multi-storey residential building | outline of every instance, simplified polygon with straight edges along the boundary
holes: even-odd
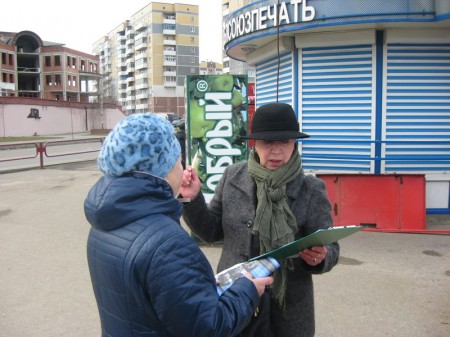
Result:
[[[202,75],[218,75],[223,73],[223,68],[222,64],[212,61],[202,61],[204,62],[200,62],[199,70],[199,74]]]
[[[255,68],[247,63],[238,60],[230,57],[229,58],[224,49],[223,54],[223,73],[226,73],[238,75],[247,75],[249,83],[254,83],[255,77]],[[222,13],[224,20],[231,13],[237,10],[254,2],[254,0],[222,0]],[[224,35],[223,37],[223,45],[226,43]],[[250,49],[246,52],[251,51]]]
[[[171,4],[154,2],[149,4],[134,14],[131,19],[122,23],[104,37],[98,40],[94,46],[94,53],[99,56],[101,71],[103,78],[101,91],[108,97],[117,101],[127,113],[149,112],[164,113],[175,113],[181,117],[184,113],[185,108],[184,95],[185,76],[199,74],[199,43],[198,6],[186,4]]]
[[[64,44],[44,41],[36,34],[30,31],[22,31],[18,33],[8,32],[0,32],[0,96],[29,97],[52,100],[60,100],[82,102],[93,102],[96,98],[97,94],[94,83],[99,82],[99,57],[64,47]]]

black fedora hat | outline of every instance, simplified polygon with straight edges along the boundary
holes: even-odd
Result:
[[[282,140],[302,138],[308,138],[308,135],[299,131],[299,124],[295,113],[291,105],[284,103],[268,103],[257,108],[253,117],[251,128],[251,135],[240,137],[245,139],[268,140]]]

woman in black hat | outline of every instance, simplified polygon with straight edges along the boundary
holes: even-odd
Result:
[[[218,266],[219,271],[286,244],[321,229],[332,227],[331,206],[322,180],[303,173],[296,139],[307,138],[307,134],[300,132],[296,115],[291,106],[283,103],[272,103],[261,106],[256,110],[252,123],[252,132],[246,139],[254,139],[254,146],[248,161],[228,166],[216,188],[214,196],[208,206],[200,190],[200,181],[194,170],[189,168],[185,170],[181,194],[187,198],[191,198],[191,202],[184,205],[184,219],[193,232],[205,242],[224,241],[222,254]],[[314,303],[312,274],[319,274],[330,271],[337,263],[339,256],[339,246],[337,242],[323,247],[317,246],[298,252],[298,258],[291,258],[280,261],[282,266],[274,275],[275,282],[262,298],[259,308],[250,324],[239,336],[266,336],[279,337],[314,336],[315,331],[314,318]]]

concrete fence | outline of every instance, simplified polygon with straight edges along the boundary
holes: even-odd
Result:
[[[39,136],[72,133],[89,132],[94,130],[111,129],[121,120],[125,117],[118,107],[110,103],[104,103],[102,106],[97,103],[82,103],[66,101],[56,101],[28,98],[6,97],[0,97],[0,137],[14,137]]]

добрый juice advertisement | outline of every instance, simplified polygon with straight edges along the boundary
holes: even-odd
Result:
[[[188,76],[186,82],[186,109],[187,113],[186,118],[187,126],[186,130],[188,142],[187,153],[187,161],[194,168],[202,183],[202,191],[207,202],[212,198],[216,187],[225,169],[228,165],[249,159],[247,140],[239,138],[248,134],[247,76],[229,75],[199,75],[197,76]]]

